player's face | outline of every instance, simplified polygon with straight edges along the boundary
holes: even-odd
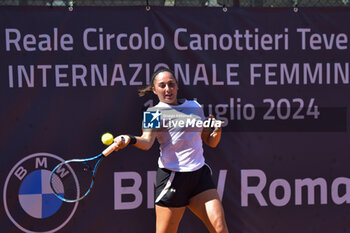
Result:
[[[166,103],[170,105],[176,105],[178,104],[177,99],[177,95],[178,87],[177,82],[171,73],[164,71],[166,72],[162,72],[157,75],[154,81],[153,92],[158,96],[159,100],[160,101]]]

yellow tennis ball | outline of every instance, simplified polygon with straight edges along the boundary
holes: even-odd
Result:
[[[114,139],[113,135],[110,133],[106,133],[102,135],[101,140],[103,144],[107,145],[111,145],[113,143]]]

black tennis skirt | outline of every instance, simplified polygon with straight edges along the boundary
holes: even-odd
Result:
[[[211,175],[211,170],[208,165],[205,164],[203,167],[198,170],[191,172],[175,172],[167,169],[161,168],[158,169],[156,179],[156,197],[155,204],[160,206],[169,207],[181,207],[189,205],[189,200],[196,195],[204,191],[215,188]]]

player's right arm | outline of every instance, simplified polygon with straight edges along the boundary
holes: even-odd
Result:
[[[152,146],[154,143],[156,137],[156,133],[155,130],[147,129],[145,130],[144,128],[143,133],[141,136],[135,136],[136,140],[136,143],[134,144],[133,145],[138,148],[144,150],[149,150]],[[115,149],[121,149],[125,147],[129,144],[131,140],[130,136],[126,135],[120,135],[114,139],[114,141],[117,145],[117,148]],[[124,140],[120,139],[123,138],[124,138]]]
[[[156,137],[156,133],[155,130],[147,129],[145,130],[143,130],[143,134],[141,136],[137,136],[135,137],[137,141],[136,142],[134,145],[136,147],[143,150],[149,150],[152,146],[154,143]]]

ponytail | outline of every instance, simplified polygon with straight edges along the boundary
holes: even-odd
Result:
[[[149,84],[149,85],[142,88],[138,89],[138,94],[140,97],[144,96],[148,93],[152,92],[152,90],[153,84]]]

